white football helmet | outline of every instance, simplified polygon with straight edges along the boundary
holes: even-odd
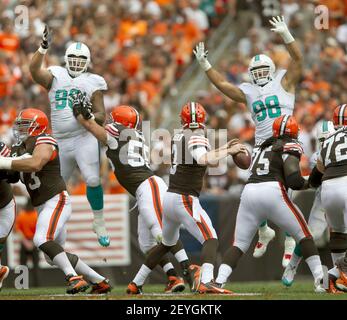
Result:
[[[320,146],[321,146],[325,139],[336,131],[334,127],[334,125],[332,121],[323,120],[317,127],[317,139]]]
[[[274,78],[274,74],[276,69],[275,65],[271,58],[266,55],[262,54],[261,54],[254,56],[251,60],[249,64],[248,71],[250,77],[253,83],[257,85],[262,86],[266,84]]]
[[[88,47],[84,44],[80,42],[75,42],[77,43],[72,43],[67,49],[65,53],[64,59],[69,73],[71,76],[76,77],[80,75],[87,70],[88,67],[90,63],[90,51]]]

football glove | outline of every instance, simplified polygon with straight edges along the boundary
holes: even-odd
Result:
[[[208,51],[206,50],[203,42],[200,42],[193,51],[194,54],[197,60],[201,67],[204,71],[207,71],[212,67],[208,60],[207,61]]]
[[[51,41],[51,35],[50,31],[47,24],[46,24],[43,32],[42,39],[39,50],[41,52],[39,53],[45,54],[47,51],[50,45]]]
[[[74,116],[77,118],[78,115],[82,115],[83,118],[87,120],[92,119],[94,119],[94,116],[92,112],[92,106],[91,102],[87,99],[85,95],[80,92],[78,94],[72,97],[71,96],[72,102],[72,107]]]
[[[275,28],[272,28],[271,31],[272,31],[279,34],[282,38],[284,40],[285,44],[288,44],[294,41],[296,41],[295,40],[291,34],[284,20],[284,17],[282,16],[277,16],[277,18],[275,17],[272,18],[272,20],[269,20],[270,24]]]

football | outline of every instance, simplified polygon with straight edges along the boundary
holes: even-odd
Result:
[[[240,152],[233,156],[233,160],[237,167],[238,167],[241,169],[248,169],[251,163],[251,156],[248,150],[247,153],[247,154]]]

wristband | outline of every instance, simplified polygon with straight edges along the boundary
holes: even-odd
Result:
[[[290,30],[286,30],[286,32],[282,33],[281,36],[284,41],[285,44],[288,44],[295,41],[294,37],[293,37],[289,31]]]
[[[42,46],[40,46],[38,50],[40,53],[44,55],[45,54],[46,54],[48,49],[42,48]]]
[[[0,168],[3,169],[10,170],[12,165],[13,158],[0,158]]]

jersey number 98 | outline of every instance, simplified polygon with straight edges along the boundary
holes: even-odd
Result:
[[[60,89],[56,91],[55,98],[55,102],[56,108],[57,110],[61,110],[65,108],[67,105],[71,108],[72,108],[72,104],[70,99],[68,98],[71,97],[72,97],[80,92],[80,90],[78,89],[72,89],[68,91],[64,89]]]
[[[281,116],[281,110],[279,106],[279,101],[277,95],[272,95],[274,96],[268,96],[265,100],[265,106],[263,102],[264,101],[259,100],[255,101],[252,105],[253,111],[256,115],[256,118],[258,122],[265,120],[267,116],[270,118],[276,118],[280,116]]]

